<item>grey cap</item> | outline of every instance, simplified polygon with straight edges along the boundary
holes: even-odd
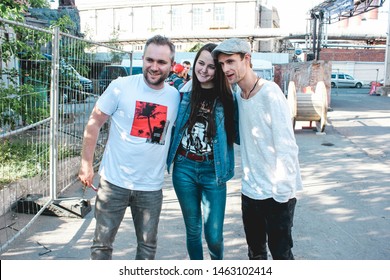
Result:
[[[243,54],[249,53],[250,55],[251,51],[251,50],[250,46],[248,42],[242,39],[236,38],[232,38],[225,40],[218,45],[212,52],[212,57],[217,58],[220,53],[230,54],[241,53],[245,53]]]

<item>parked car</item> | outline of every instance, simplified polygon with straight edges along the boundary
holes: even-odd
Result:
[[[94,89],[93,86],[93,82],[89,79],[83,76],[71,65],[61,58],[60,62],[59,73],[59,88],[61,96],[61,101],[68,102],[72,100],[81,101],[87,97],[87,93],[93,93]],[[38,57],[32,58],[23,53],[19,54],[20,67],[23,73],[24,81],[25,82],[42,87],[46,87],[49,92],[50,87],[50,82],[51,64],[52,56],[49,54],[38,54]]]
[[[363,86],[363,82],[354,78],[354,77],[348,74],[342,73],[332,73],[331,76],[331,86],[332,88],[337,87],[351,87],[360,88]]]
[[[80,101],[84,100],[88,96],[84,93],[93,93],[94,88],[93,87],[93,81],[81,75],[73,66],[61,59],[60,62],[60,78],[59,84],[60,90],[64,95],[64,102],[73,100]],[[51,61],[51,55],[47,54],[43,55]]]
[[[100,92],[103,92],[108,86],[111,82],[112,81],[119,77],[129,76],[130,75],[134,75],[142,73],[142,65],[140,66],[133,66],[130,74],[130,68],[129,66],[121,65],[107,65],[105,66],[104,66],[99,76],[99,86]]]

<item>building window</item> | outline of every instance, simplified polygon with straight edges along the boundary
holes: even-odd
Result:
[[[193,25],[194,29],[196,29],[204,26],[204,16],[203,18],[204,9],[200,7],[194,7],[193,10]]]
[[[163,29],[163,20],[164,16],[162,12],[162,7],[152,7],[152,29],[156,30],[157,29]]]
[[[170,28],[170,24],[169,22],[170,18],[167,15],[169,14],[170,8],[169,6],[156,6],[152,7],[152,18],[151,23],[152,21],[152,25],[151,27],[153,31],[158,30],[166,30]]]
[[[172,10],[172,30],[182,30],[185,25],[184,18],[184,11],[183,7],[179,6],[174,7],[173,5]]]
[[[183,49],[183,45],[181,44],[175,44],[175,50],[178,51],[182,51]]]
[[[103,39],[112,38],[113,34],[116,32],[115,27],[113,21],[114,21],[113,16],[113,10],[111,9],[106,9],[102,10],[97,10],[97,12],[96,17],[97,15],[96,25],[97,35],[96,37],[99,41],[99,39]]]
[[[132,15],[133,17],[132,11],[130,8],[126,9],[127,8],[124,8],[120,9],[115,9],[114,12],[114,17],[115,27],[119,33],[126,33],[131,32],[132,28]]]
[[[222,5],[215,5],[214,12],[214,27],[223,27],[227,25],[226,23],[225,16],[225,7]]]
[[[150,7],[134,7],[133,10],[133,23],[134,27],[133,32],[137,34],[144,34],[144,32],[146,32],[150,30],[151,26],[151,21],[150,16],[151,18],[150,11]]]
[[[135,45],[134,47],[134,51],[143,51],[143,45]]]

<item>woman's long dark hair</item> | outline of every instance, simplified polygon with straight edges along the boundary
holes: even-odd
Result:
[[[234,112],[234,104],[232,91],[222,70],[221,66],[215,58],[214,61],[216,68],[214,79],[214,89],[217,94],[217,102],[218,100],[222,103],[224,110],[225,128],[227,135],[227,141],[229,145],[233,145],[235,137]],[[196,54],[194,62],[194,72],[192,76],[191,105],[191,110],[188,122],[188,127],[191,128],[194,126],[199,109],[200,94],[201,92],[201,84],[198,79],[195,72],[195,68],[200,55],[204,51],[212,52],[217,45],[213,43],[208,43],[201,48]],[[215,138],[216,130],[214,111],[209,115],[209,124],[207,133],[211,138]]]

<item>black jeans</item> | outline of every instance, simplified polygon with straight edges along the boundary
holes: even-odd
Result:
[[[248,246],[248,257],[252,260],[262,260],[267,259],[267,238],[268,240],[268,244],[273,260],[293,260],[294,258],[291,248],[293,247],[292,233],[293,219],[296,202],[296,198],[291,199],[285,203],[280,203],[271,198],[263,200],[255,200],[242,195],[242,215],[245,233]]]

